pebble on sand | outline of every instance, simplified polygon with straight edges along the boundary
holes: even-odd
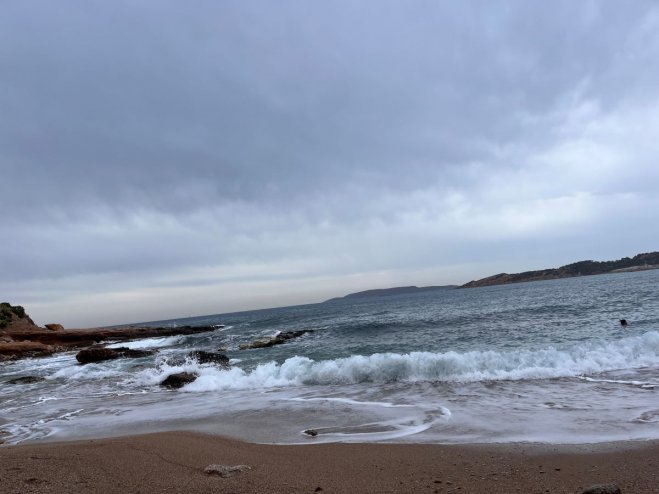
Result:
[[[223,478],[227,478],[241,473],[252,469],[247,465],[237,465],[233,466],[218,464],[212,464],[207,466],[204,470],[205,473],[209,475],[217,475]]]

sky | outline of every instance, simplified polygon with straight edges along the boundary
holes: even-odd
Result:
[[[659,249],[659,4],[653,1],[528,2],[524,1],[301,1],[33,0],[0,1],[0,299],[25,306],[37,323],[59,322],[68,327],[107,325],[316,302],[360,290],[393,286],[460,284],[497,273],[553,267],[584,259],[609,260]]]

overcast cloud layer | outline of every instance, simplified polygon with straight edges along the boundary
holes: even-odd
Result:
[[[460,283],[498,272],[550,267],[584,259],[611,259],[659,249],[659,8],[655,2],[473,2],[299,2],[9,1],[0,4],[0,298],[26,306],[40,324],[53,321],[71,325],[109,324],[318,301],[360,289],[391,286]]]

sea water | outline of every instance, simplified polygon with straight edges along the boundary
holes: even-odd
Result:
[[[5,442],[90,438],[164,430],[196,430],[265,443],[363,442],[372,441],[454,443],[524,442],[581,443],[659,438],[659,270],[469,289],[442,290],[417,294],[336,300],[318,304],[155,322],[156,326],[225,325],[212,332],[190,336],[151,338],[117,345],[158,350],[155,356],[78,365],[72,352],[0,364],[0,424]],[[311,333],[278,346],[240,351],[238,345],[282,331],[313,329]],[[224,347],[232,362],[229,370],[183,358],[192,350],[216,351]],[[198,373],[198,380],[178,390],[164,389],[158,384],[170,374],[185,371]],[[44,381],[31,384],[7,384],[9,380],[26,375],[45,377]],[[314,438],[303,433],[310,428],[318,432]],[[629,325],[623,328],[618,320],[627,319]]]

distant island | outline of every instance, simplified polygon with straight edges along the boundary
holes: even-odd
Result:
[[[352,293],[342,297],[338,297],[327,300],[326,302],[349,299],[372,297],[389,296],[405,294],[414,294],[442,290],[446,290],[458,288],[458,285],[445,285],[443,286],[430,286],[422,287],[412,286],[396,287],[381,289],[374,289]]]
[[[512,274],[502,273],[464,284],[459,288],[470,288],[506,284],[557,279],[600,274],[627,272],[654,269],[659,269],[659,252],[639,254],[631,258],[627,257],[614,261],[595,261],[589,260],[581,261],[560,267]]]

